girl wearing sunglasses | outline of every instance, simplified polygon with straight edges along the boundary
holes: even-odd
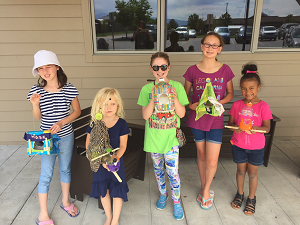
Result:
[[[180,127],[180,118],[184,117],[186,111],[184,106],[189,103],[184,89],[181,83],[168,79],[167,76],[171,66],[168,55],[162,52],[158,52],[152,55],[150,63],[150,69],[155,78],[155,81],[145,85],[141,89],[137,105],[142,106],[142,114],[145,121],[145,130],[144,151],[150,152],[153,163],[155,176],[158,183],[158,187],[160,192],[160,196],[156,204],[156,208],[159,210],[164,210],[166,206],[166,202],[168,198],[168,194],[166,188],[164,166],[165,162],[166,169],[170,182],[173,204],[174,202],[174,216],[175,220],[182,220],[184,217],[180,195],[180,180],[178,172],[179,143],[176,134],[177,127]],[[154,92],[155,85],[159,83],[162,80],[172,86],[172,90],[174,94],[174,101],[175,111],[166,112],[168,111],[159,112],[155,109]],[[158,102],[167,102],[166,98],[163,98],[163,93],[159,98]]]
[[[189,67],[185,74],[183,76],[185,79],[185,86],[184,86],[187,96],[189,96],[191,88],[193,88],[193,93],[189,105],[190,111],[187,120],[186,125],[191,128],[196,145],[197,151],[197,162],[201,183],[201,188],[196,200],[202,209],[211,209],[213,202],[214,192],[210,188],[212,181],[217,169],[217,165],[222,141],[222,136],[224,124],[223,115],[216,117],[206,114],[196,121],[195,122],[196,113],[196,109],[199,104],[200,99],[207,82],[211,82],[218,102],[224,104],[230,101],[234,96],[232,80],[234,76],[233,72],[228,65],[218,62],[216,58],[221,51],[224,44],[223,39],[220,35],[214,32],[207,33],[201,41],[201,47],[203,54],[203,60],[195,65]]]

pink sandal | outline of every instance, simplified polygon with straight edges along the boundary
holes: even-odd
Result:
[[[79,211],[78,207],[77,210],[78,210],[77,214],[73,216],[73,215],[68,212],[69,211],[76,212],[72,209],[74,209],[74,204],[73,203],[68,207],[63,207],[63,204],[60,205],[61,208],[66,212],[67,212],[67,214],[71,217],[77,217],[78,216],[80,211]]]
[[[52,219],[45,221],[39,221],[39,219],[36,220],[36,225],[49,225],[54,224],[53,220]]]

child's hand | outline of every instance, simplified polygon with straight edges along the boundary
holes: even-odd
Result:
[[[56,122],[55,125],[54,123],[50,129],[51,130],[51,134],[56,134],[57,133],[62,129],[63,125],[61,121]]]
[[[177,95],[176,88],[172,87],[173,95],[174,93],[174,98],[177,98]]]
[[[240,133],[244,130],[238,129],[234,129],[234,132],[239,133]],[[236,127],[240,127],[238,125],[234,125]]]
[[[191,110],[197,111],[196,110],[196,109],[199,104],[199,102],[198,102],[191,104],[190,102],[189,107]]]
[[[249,130],[244,130],[247,134],[251,134],[253,133]]]
[[[108,167],[104,162],[102,165],[102,166],[110,172],[109,168]]]
[[[30,102],[34,105],[38,105],[41,97],[43,95],[39,95],[38,93],[33,93],[30,98]]]

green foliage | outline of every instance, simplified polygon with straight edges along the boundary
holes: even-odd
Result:
[[[285,22],[288,23],[292,23],[296,22],[295,18],[294,18],[293,14],[290,14],[286,17]]]
[[[187,24],[188,28],[193,29],[197,29],[199,18],[199,16],[195,13],[193,14],[188,17],[188,21]]]
[[[142,20],[146,23],[152,22],[151,18],[150,18],[153,12],[148,0],[128,0],[130,1],[126,2],[123,0],[117,0],[115,1],[116,5],[115,8],[116,8],[118,12],[116,14],[116,22],[121,24],[124,27],[138,27],[140,21]]]
[[[198,17],[200,16],[195,13],[190,15],[189,14],[187,25],[189,29],[194,29],[198,32],[203,31],[205,27],[205,25],[204,21],[200,18]]]
[[[223,14],[219,17],[218,24],[218,26],[227,26],[232,23],[232,19],[229,13],[227,12]]]
[[[178,23],[173,19],[171,19],[167,25],[167,28],[168,30],[175,29],[178,27]]]

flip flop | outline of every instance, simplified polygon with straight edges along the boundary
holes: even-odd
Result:
[[[45,221],[39,221],[39,219],[38,219],[34,222],[36,222],[36,225],[49,225],[54,224],[53,220],[52,219]]]
[[[77,214],[73,216],[73,215],[68,212],[68,211],[72,210],[70,211],[74,212],[73,207],[74,209],[74,204],[73,203],[68,207],[63,207],[63,204],[60,205],[61,208],[66,212],[67,212],[67,214],[71,217],[77,217],[78,216],[80,212],[78,208],[77,207],[78,213]]]
[[[207,210],[211,208],[213,204],[214,192],[215,191],[210,190],[210,198],[206,200],[200,195],[200,193],[198,194],[202,199],[205,204],[206,202],[210,201],[212,202],[208,205],[205,205],[203,206],[202,202],[197,199],[199,198],[196,198],[197,203],[199,204],[201,208]]]

